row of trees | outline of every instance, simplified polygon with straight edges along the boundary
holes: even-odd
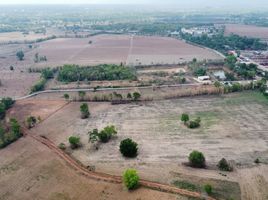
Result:
[[[217,34],[212,36],[204,35],[197,37],[190,34],[181,34],[182,38],[191,42],[211,48],[219,51],[225,53],[229,50],[266,50],[267,48],[267,44],[260,41],[260,39],[254,38],[242,37],[238,35],[233,34],[229,36],[224,36],[224,34]]]
[[[77,65],[64,65],[59,71],[57,79],[62,82],[66,82],[85,81],[89,81],[116,80],[135,80],[137,79],[135,71],[131,68],[119,65],[112,65],[104,64],[106,65],[93,66],[85,67],[81,67]]]

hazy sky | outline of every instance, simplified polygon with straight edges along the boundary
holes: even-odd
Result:
[[[192,4],[196,3],[202,5],[212,6],[229,5],[235,4],[236,5],[240,4],[244,6],[248,4],[249,5],[259,5],[259,6],[263,5],[267,6],[268,4],[268,0],[0,0],[0,4],[157,4]]]

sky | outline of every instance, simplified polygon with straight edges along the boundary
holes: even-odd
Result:
[[[236,5],[240,4],[244,6],[247,5],[260,5],[258,6],[265,5],[265,7],[268,3],[268,0],[0,0],[0,4],[192,4],[196,3],[202,5],[213,6],[213,5],[217,6],[224,5]]]

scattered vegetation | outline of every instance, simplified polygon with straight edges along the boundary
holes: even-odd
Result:
[[[124,184],[127,188],[128,190],[132,190],[137,188],[139,184],[139,177],[136,170],[134,169],[127,169],[123,174],[123,180]]]
[[[111,138],[117,134],[117,132],[115,126],[111,125],[112,126],[107,126],[102,130],[99,132],[98,129],[94,129],[88,133],[89,135],[89,141],[93,143],[98,142],[96,141],[101,141],[103,143],[107,143]]]
[[[127,138],[127,139],[121,141],[120,146],[120,151],[123,156],[127,157],[132,158],[137,156],[138,148],[138,144],[130,139],[131,138]]]

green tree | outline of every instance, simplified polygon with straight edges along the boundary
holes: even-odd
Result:
[[[217,165],[220,170],[223,171],[231,171],[234,169],[232,167],[225,158],[222,158],[218,163],[218,165]]]
[[[68,101],[70,97],[69,94],[65,93],[64,95],[64,99]]]
[[[20,50],[20,52],[19,50],[16,54],[17,57],[21,62],[24,58],[24,52]]]
[[[205,167],[205,158],[202,152],[196,151],[194,151],[190,153],[189,158],[188,158],[190,163],[192,167],[201,168]]]
[[[88,118],[90,116],[89,107],[88,109],[88,104],[86,103],[84,103],[80,105],[81,118],[84,119]]]
[[[79,147],[80,145],[80,137],[72,136],[69,137],[69,142],[71,146],[72,149],[75,149]]]
[[[189,120],[189,115],[185,113],[184,112],[181,116],[181,121],[185,122],[183,123],[186,124]]]
[[[141,95],[139,92],[134,92],[132,96],[133,96],[134,101],[138,101],[140,99]]]
[[[123,180],[124,184],[127,188],[128,190],[132,190],[137,188],[139,184],[139,177],[136,170],[134,169],[127,169],[123,174]]]
[[[1,100],[1,101],[4,105],[6,110],[12,107],[12,106],[15,102],[12,98],[8,97],[6,97]]]
[[[121,152],[123,156],[132,158],[137,156],[138,148],[138,144],[130,139],[131,138],[128,138],[126,139],[122,141],[121,140],[120,147],[120,152]]]

